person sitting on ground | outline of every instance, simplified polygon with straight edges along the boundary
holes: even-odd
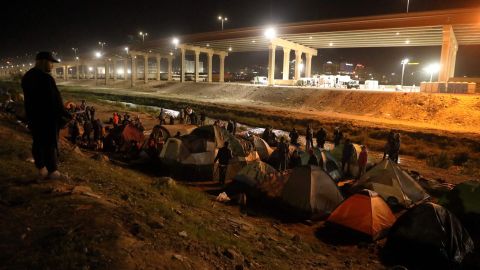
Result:
[[[233,157],[232,151],[228,148],[229,144],[228,142],[225,142],[223,147],[219,149],[214,161],[215,164],[218,160],[219,166],[218,164],[219,176],[219,181],[222,186],[225,184],[225,180],[228,167],[230,161]]]
[[[289,161],[289,168],[292,169],[302,165],[302,161],[298,150],[294,150],[292,154]]]
[[[308,151],[309,155],[308,165],[310,165],[319,166],[319,162],[315,154],[314,153],[313,149],[311,149]]]
[[[306,137],[305,135],[306,141],[306,149],[307,151],[311,149],[313,149],[313,131],[310,125],[308,125],[306,131]]]
[[[323,127],[316,133],[317,147],[323,149],[325,145],[326,139],[327,134],[325,129]]]
[[[336,127],[334,131],[333,138],[334,136],[334,145],[336,146],[340,145],[342,140],[343,140],[343,133],[340,129],[339,127]]]
[[[290,142],[292,145],[299,146],[298,140],[299,136],[298,132],[294,127],[289,134]]]
[[[278,145],[277,148],[279,155],[279,171],[285,171],[287,168],[288,160],[289,148],[286,142],[284,137],[281,137]]]
[[[345,142],[342,154],[342,171],[346,174],[344,175],[349,175],[350,171],[352,157],[354,153],[354,147],[350,140],[351,139],[346,139]]]
[[[364,145],[362,145],[358,160],[359,172],[358,178],[359,178],[366,173],[366,169],[368,158],[368,154],[367,147]]]

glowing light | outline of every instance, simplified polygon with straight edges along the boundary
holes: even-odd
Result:
[[[128,74],[131,74],[131,70],[129,68],[127,71]]]
[[[122,68],[118,68],[117,70],[117,74],[123,74],[124,73],[124,69]]]
[[[301,72],[304,70],[304,64],[303,63],[299,64],[300,73]]]
[[[93,71],[93,67],[88,67],[89,72],[90,71]]]
[[[102,57],[102,53],[98,51],[96,52],[95,53],[95,57],[97,58],[101,58]]]
[[[410,40],[406,40],[405,43],[406,44],[410,44]]]
[[[276,37],[277,33],[275,28],[271,27],[270,27],[266,29],[264,35],[269,39],[274,39]]]
[[[401,63],[403,65],[404,65],[408,64],[410,60],[407,58],[406,58],[402,60]]]
[[[232,51],[232,47],[230,47],[229,46],[228,51]]]
[[[179,39],[177,38],[173,38],[172,40],[172,44],[174,44],[176,46],[180,45],[179,44]]]
[[[399,35],[401,34],[398,32],[396,32],[397,37]]]
[[[210,44],[207,43],[206,46],[209,47],[210,47]]]

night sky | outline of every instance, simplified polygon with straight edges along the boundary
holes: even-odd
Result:
[[[151,38],[158,38],[198,32],[219,30],[220,25],[216,18],[220,14],[228,16],[229,20],[225,28],[232,28],[290,22],[370,15],[405,12],[407,0],[361,0],[354,1],[340,0],[297,0],[243,1],[237,0],[197,1],[68,1],[60,0],[40,1],[10,1],[2,3],[1,15],[4,25],[0,39],[0,57],[3,63],[7,57],[32,55],[39,50],[52,50],[58,52],[61,57],[69,57],[73,55],[72,47],[79,48],[80,53],[89,53],[98,48],[98,41],[107,42],[107,47],[114,47],[138,41],[138,31],[147,31]],[[439,48],[391,48],[387,49],[339,49],[319,52],[322,57],[336,59],[363,62],[378,69],[383,69],[390,65],[386,60],[395,62],[405,55],[426,59],[434,57],[438,54]],[[410,11],[415,11],[480,6],[480,0],[410,0]],[[457,75],[480,75],[479,66],[474,59],[480,59],[480,47],[476,46],[460,47],[457,69]]]

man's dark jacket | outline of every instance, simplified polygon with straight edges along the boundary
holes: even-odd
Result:
[[[52,76],[37,68],[32,68],[22,77],[22,86],[24,94],[24,101],[28,127],[32,133],[34,139],[39,140],[44,143],[57,144],[59,130],[64,127],[67,122],[71,119],[71,115],[65,109],[60,93]]]

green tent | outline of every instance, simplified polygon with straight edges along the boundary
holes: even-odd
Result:
[[[439,203],[447,208],[459,216],[466,214],[473,214],[480,215],[480,181],[475,181],[467,181],[457,185],[449,192],[439,199]]]
[[[342,175],[341,165],[333,155],[328,151],[317,148],[313,148],[314,154],[319,162],[320,167],[325,171],[337,182],[341,179]],[[301,152],[300,155],[302,165],[308,165],[308,163],[310,156],[308,152]]]

